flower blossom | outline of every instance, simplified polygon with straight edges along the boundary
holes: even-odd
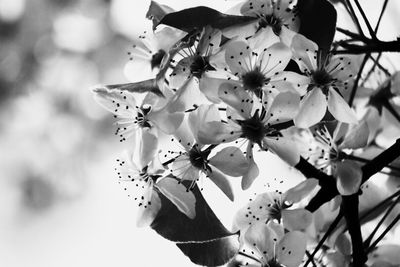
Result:
[[[159,160],[157,155],[148,162],[139,162],[135,163],[133,154],[126,153],[122,159],[117,159],[118,166],[115,169],[117,173],[119,182],[123,187],[124,191],[128,192],[128,197],[132,198],[138,203],[139,209],[139,213],[137,217],[137,222],[138,226],[146,226],[152,223],[161,207],[161,202],[159,194],[163,194],[167,198],[183,213],[191,219],[195,218],[195,205],[196,199],[192,192],[188,191],[184,185],[180,183],[177,179],[164,175],[165,169]]]
[[[257,33],[261,32],[264,36],[268,36],[270,32],[279,37],[281,42],[285,43],[286,45],[290,45],[291,40],[298,30],[299,28],[300,22],[296,12],[296,8],[293,4],[293,0],[248,0],[239,2],[240,12],[242,15],[256,18],[252,22],[240,27],[230,27],[223,32],[223,34],[231,38],[237,36],[240,38],[246,38],[252,36]]]
[[[170,27],[166,27],[155,33],[151,30],[145,31],[140,35],[138,39],[132,47],[132,51],[129,51],[128,54],[130,61],[126,64],[125,71],[126,76],[130,81],[135,82],[155,78],[159,70],[168,57],[169,50],[185,35],[185,32]]]
[[[251,96],[241,87],[229,83],[225,83],[220,87],[219,92],[220,98],[228,105],[227,112],[227,123],[222,122],[217,118],[213,121],[201,122],[202,126],[199,133],[199,138],[200,142],[208,144],[216,144],[234,141],[242,137],[247,144],[246,157],[249,163],[249,169],[242,179],[242,188],[245,189],[249,188],[254,180],[258,175],[259,171],[253,157],[253,148],[254,144],[258,144],[263,150],[270,150],[291,165],[295,165],[299,160],[299,155],[293,142],[284,135],[284,130],[292,125],[290,122],[297,112],[300,99],[298,94],[289,92],[284,92],[277,95],[271,105],[268,108],[253,101]]]
[[[266,223],[270,220],[276,220],[283,223],[284,228],[291,231],[296,230],[305,230],[312,220],[312,214],[308,211],[302,208],[288,209],[294,204],[299,202],[310,194],[318,184],[317,179],[308,179],[283,193],[277,190],[260,194],[257,195],[255,199],[251,199],[246,205],[237,212],[234,220],[233,231],[241,230],[242,231],[258,222],[262,222]]]
[[[158,129],[166,133],[173,133],[179,126],[183,119],[183,113],[171,113],[167,112],[160,102],[165,101],[150,93],[147,94],[141,105],[137,105],[134,95],[128,92],[116,89],[112,90],[103,87],[99,87],[92,90],[95,94],[95,99],[106,109],[114,114],[114,118],[119,120],[115,123],[119,126],[114,134],[119,136],[121,142],[126,140],[131,137],[136,138],[138,134],[143,143],[147,139],[152,139],[148,147],[150,151],[150,148],[156,149],[157,145]]]
[[[348,123],[357,123],[357,119],[355,113],[345,101],[341,95],[340,90],[347,90],[349,80],[354,76],[351,63],[348,58],[340,56],[322,58],[322,54],[318,49],[318,45],[299,34],[293,38],[292,48],[293,50],[293,58],[299,66],[300,70],[308,76],[308,79],[303,81],[308,85],[306,92],[304,92],[299,113],[295,119],[295,123],[297,127],[307,128],[321,121],[325,115],[327,108],[334,118],[341,122]]]
[[[242,255],[249,255],[241,266],[262,267],[298,267],[301,263],[305,254],[307,242],[307,238],[305,234],[299,231],[293,231],[285,233],[283,227],[280,225],[270,221],[267,224],[263,222],[258,222],[248,228],[242,239],[240,251]]]
[[[180,151],[169,151],[169,154],[174,157],[170,170],[172,174],[181,180],[188,180],[192,182],[191,187],[193,187],[200,177],[205,175],[223,191],[227,197],[233,201],[234,197],[231,185],[226,175],[235,177],[242,176],[248,168],[248,164],[239,148],[232,146],[226,147],[216,153],[214,156],[210,157],[211,152],[215,149],[216,145],[211,145],[207,147],[200,143],[196,140],[198,129],[197,122],[214,112],[215,107],[201,106],[189,115],[189,121],[190,129],[184,124],[179,128],[175,134],[176,138],[183,149]]]
[[[324,125],[315,129],[313,135],[314,143],[314,147],[310,147],[309,151],[304,153],[307,159],[315,164],[317,168],[337,178],[337,188],[341,195],[349,195],[358,192],[362,178],[361,164],[351,159],[351,151],[355,149],[364,148],[368,142],[369,132],[367,124],[364,122],[352,127],[347,124],[338,124],[332,136]]]

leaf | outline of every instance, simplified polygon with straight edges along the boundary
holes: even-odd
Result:
[[[146,18],[152,20],[153,24],[153,30],[155,30],[157,26],[160,22],[163,17],[167,14],[176,11],[170,7],[169,6],[160,4],[152,0],[148,10],[146,14]]]
[[[214,240],[200,243],[178,243],[177,245],[182,251],[186,256],[188,256],[193,263],[204,266],[220,266],[226,263],[235,256],[239,248],[238,236],[229,236]]]
[[[195,29],[200,29],[208,25],[216,29],[223,29],[232,26],[249,22],[249,21],[257,19],[252,17],[231,15],[224,14],[216,10],[203,6],[191,8],[185,9],[180,11],[167,14],[161,19],[160,24],[163,24],[177,28],[184,31],[189,32]]]
[[[176,206],[167,198],[164,195],[160,194],[160,196],[162,207],[150,227],[155,230],[159,234],[170,241],[179,242],[202,242],[216,239],[228,236],[235,235],[227,230],[222,224],[208,205],[202,195],[197,185],[196,184],[192,191],[196,199],[196,203],[195,207],[196,213],[196,217],[192,220],[178,210]],[[182,184],[188,186],[191,181],[183,181]]]
[[[175,179],[170,177],[165,177],[165,178],[156,183],[157,187],[163,195],[169,199],[178,209],[191,219],[194,219],[196,215],[195,211],[195,207],[196,199],[191,191],[187,191],[186,187]]]
[[[297,6],[299,11],[298,14],[300,18],[300,26],[299,33],[303,35],[309,39],[315,42],[322,51],[326,55],[329,50],[334,38],[336,27],[337,14],[335,9],[329,1],[325,0],[299,0]]]
[[[159,96],[163,96],[163,94],[160,90],[155,79],[148,79],[150,80],[145,80],[140,82],[134,83],[118,84],[105,86],[105,88],[112,90],[115,89],[137,93],[142,93],[151,92]]]

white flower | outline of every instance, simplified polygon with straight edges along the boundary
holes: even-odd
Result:
[[[237,36],[241,38],[246,38],[252,36],[257,33],[265,34],[266,32],[270,31],[280,38],[281,41],[287,45],[290,45],[291,40],[299,28],[300,23],[296,12],[296,8],[293,4],[294,0],[247,0],[238,4],[240,7],[240,11],[243,15],[257,18],[256,20],[242,26],[229,27],[222,32],[227,36],[231,38]]]
[[[128,52],[130,59],[125,68],[125,74],[130,81],[135,82],[155,78],[160,68],[168,58],[168,54],[171,47],[181,39],[186,33],[174,28],[166,27],[155,33],[151,30],[146,31],[141,35],[139,37],[137,42],[132,47],[132,51]]]
[[[285,233],[282,226],[271,222],[258,222],[248,228],[243,237],[240,251],[242,255],[249,255],[254,260],[249,260],[241,266],[262,267],[298,267],[302,261],[306,250],[307,241],[307,237],[304,233],[297,231],[293,231]]]
[[[361,183],[362,177],[361,165],[349,157],[350,152],[354,149],[362,148],[366,146],[368,142],[369,131],[367,124],[364,122],[352,127],[347,124],[338,124],[332,136],[324,125],[314,130],[313,136],[316,142],[314,148],[310,148],[309,152],[305,153],[306,158],[314,163],[317,168],[337,178],[337,187],[339,192],[343,195],[349,195],[358,192]]]
[[[243,231],[248,227],[258,222],[262,222],[266,223],[270,220],[276,220],[280,222],[282,221],[285,228],[291,231],[296,230],[305,230],[312,221],[312,214],[306,210],[302,208],[288,209],[294,204],[299,202],[310,194],[318,184],[317,180],[313,179],[308,179],[300,183],[296,186],[283,193],[277,190],[260,194],[257,195],[255,199],[251,199],[245,206],[238,211],[235,217],[233,227],[233,231],[239,230]]]
[[[192,192],[190,191],[176,179],[172,177],[164,176],[165,169],[159,161],[157,156],[152,159],[147,165],[138,166],[133,159],[133,155],[126,154],[122,159],[117,159],[118,165],[116,169],[119,181],[123,188],[128,194],[128,197],[132,198],[138,203],[139,209],[139,213],[137,219],[138,226],[146,226],[152,223],[161,207],[160,193],[166,197],[183,213],[192,219],[196,216],[195,207],[196,199]]]
[[[227,116],[228,122],[224,123],[220,121],[210,121],[202,124],[202,127],[199,132],[199,138],[200,142],[210,144],[216,144],[234,141],[241,138],[248,142],[246,156],[249,163],[249,168],[247,173],[243,176],[242,183],[242,188],[247,190],[258,175],[258,168],[253,157],[253,148],[254,144],[258,144],[264,150],[270,150],[291,165],[295,165],[299,160],[299,154],[294,143],[290,139],[285,137],[283,133],[285,129],[291,126],[290,122],[297,112],[299,103],[299,95],[294,93],[288,92],[281,93],[276,96],[272,104],[267,107],[254,102],[251,97],[243,88],[231,83],[226,83],[221,85],[219,92],[220,97],[225,103],[229,105],[227,109]]]
[[[348,58],[340,56],[322,58],[322,54],[318,49],[318,45],[299,34],[293,38],[292,48],[293,54],[293,58],[299,66],[300,70],[308,76],[308,80],[304,80],[304,84],[309,85],[301,102],[301,107],[299,113],[295,119],[295,123],[297,127],[307,128],[321,121],[328,109],[335,119],[342,122],[349,123],[357,123],[357,119],[355,113],[345,101],[341,95],[340,91],[348,89],[348,80],[354,77],[351,63]]]

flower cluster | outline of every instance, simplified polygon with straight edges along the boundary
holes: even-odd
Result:
[[[301,168],[305,161],[318,172],[335,179],[337,192],[344,196],[358,194],[362,181],[362,159],[356,153],[370,145],[369,123],[365,119],[358,121],[355,111],[346,101],[346,91],[353,86],[357,68],[348,57],[335,55],[300,32],[301,14],[294,1],[282,0],[247,0],[237,4],[238,15],[227,15],[202,7],[167,14],[165,6],[159,6],[152,18],[167,25],[160,30],[140,36],[131,53],[131,76],[140,82],[96,87],[93,91],[98,102],[115,116],[117,125],[116,134],[121,141],[129,143],[127,156],[117,160],[116,172],[124,190],[138,203],[140,213],[138,217],[139,225],[149,225],[158,229],[166,203],[170,203],[190,220],[196,220],[200,204],[195,192],[203,179],[210,179],[230,201],[234,201],[236,193],[231,181],[240,178],[242,191],[251,188],[260,177],[260,168],[268,166],[268,162],[261,162],[256,158],[271,154],[280,159],[290,168],[294,167],[305,173]],[[305,179],[284,193],[278,190],[262,192],[237,212],[230,235],[240,234],[238,249],[224,263],[236,254],[240,266],[299,266],[306,258],[306,249],[317,245],[310,237],[310,232],[316,231],[315,220],[306,203],[317,189],[318,179]],[[200,16],[209,16],[210,21],[202,24]],[[215,242],[215,239],[199,240],[193,237],[191,241]],[[132,70],[147,69],[146,76]],[[195,263],[203,263],[197,257],[189,256]],[[194,14],[193,20],[184,16]],[[164,11],[163,19],[157,17]],[[319,181],[322,186],[326,181]]]

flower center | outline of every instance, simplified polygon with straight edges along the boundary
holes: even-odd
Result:
[[[190,70],[193,75],[198,78],[201,78],[202,74],[206,71],[215,70],[210,64],[208,59],[209,58],[198,55],[196,55],[193,60],[190,66]]]
[[[312,73],[312,77],[313,83],[314,84],[322,89],[323,92],[326,96],[328,93],[328,89],[330,84],[332,83],[333,79],[330,75],[330,74],[325,71],[327,70],[321,69]]]
[[[260,71],[258,67],[257,67],[253,70],[248,72],[243,75],[242,76],[242,81],[245,89],[249,91],[253,92],[258,96],[256,97],[261,97],[262,89],[262,88],[265,84],[269,82],[269,79],[265,77],[263,73]]]
[[[269,260],[267,264],[264,266],[262,267],[283,267],[283,265],[281,265],[278,261],[277,263],[276,259],[272,259],[270,260]]]
[[[135,124],[136,122],[138,126],[142,128],[151,128],[151,126],[148,119],[147,120],[146,115],[151,111],[151,107],[149,106],[144,106],[139,109],[136,117],[135,118]]]
[[[194,145],[189,152],[189,159],[191,164],[195,167],[202,170],[206,170],[208,167],[207,163],[208,163],[207,159],[210,152],[211,151],[201,151],[198,147],[197,145]]]
[[[283,24],[281,19],[279,18],[278,18],[272,14],[270,15],[263,15],[260,17],[259,24],[259,29],[261,28],[265,28],[268,26],[270,26],[275,34],[279,36],[281,32]]]
[[[261,118],[260,117],[257,110],[254,115],[250,119],[244,120],[239,120],[238,122],[241,127],[242,132],[242,136],[255,143],[260,144],[265,135],[266,130]]]
[[[167,53],[163,50],[159,50],[157,53],[153,54],[150,63],[151,63],[151,67],[152,69],[157,68],[161,65],[162,60],[166,54]]]

